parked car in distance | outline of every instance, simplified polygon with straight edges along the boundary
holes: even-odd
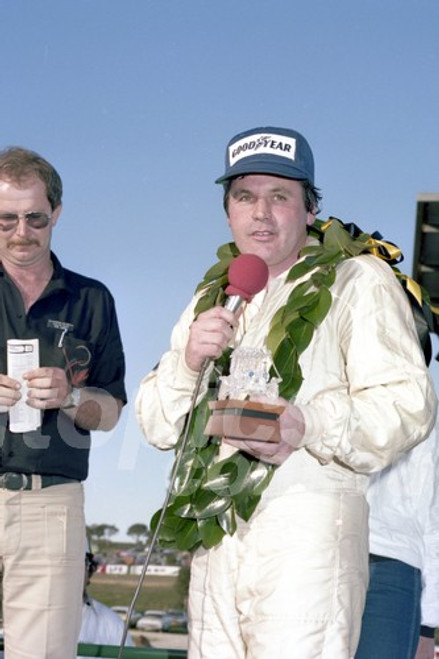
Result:
[[[178,610],[170,609],[165,614],[162,619],[162,631],[167,632],[183,633],[187,633],[188,627],[188,618],[186,612],[182,610]]]
[[[128,612],[129,606],[111,606],[112,610],[121,617],[122,620],[125,621]],[[133,610],[131,615],[129,627],[131,628],[135,628],[138,621],[142,616],[140,612]]]
[[[144,631],[162,631],[162,620],[165,615],[165,611],[161,610],[146,610],[137,622],[136,629]]]

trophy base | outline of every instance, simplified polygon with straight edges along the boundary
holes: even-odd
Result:
[[[211,415],[204,431],[205,435],[225,437],[244,440],[272,442],[276,443],[280,441],[280,432],[278,419],[285,406],[254,402],[256,401],[225,399],[227,400],[212,401],[208,403],[211,410]]]

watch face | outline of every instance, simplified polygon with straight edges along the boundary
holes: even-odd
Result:
[[[73,387],[71,393],[71,398],[72,404],[75,408],[76,407],[78,406],[80,402],[81,392],[79,388]]]
[[[72,389],[68,396],[67,396],[63,405],[62,406],[63,409],[67,409],[71,408],[78,407],[80,403],[81,392],[80,388],[72,387]]]

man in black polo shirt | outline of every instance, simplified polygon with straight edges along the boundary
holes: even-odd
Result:
[[[62,182],[54,168],[36,153],[20,148],[10,148],[0,153],[0,553],[3,571],[3,605],[5,644],[8,659],[68,659],[76,657],[76,646],[81,619],[85,525],[84,521],[82,480],[87,477],[91,430],[112,430],[127,399],[124,384],[124,358],[113,298],[104,284],[63,268],[50,249],[52,231],[61,213]],[[23,358],[33,354],[37,357],[29,368],[17,366]]]

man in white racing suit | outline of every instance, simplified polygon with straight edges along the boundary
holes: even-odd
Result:
[[[189,659],[271,659],[275,657],[350,659],[358,643],[368,575],[368,509],[365,496],[369,473],[380,470],[427,436],[434,422],[437,402],[419,345],[410,306],[391,268],[375,255],[363,254],[335,262],[335,282],[330,285],[331,305],[325,317],[312,328],[312,340],[299,356],[302,381],[294,397],[278,399],[285,408],[279,418],[280,442],[222,438],[218,459],[226,459],[239,450],[254,461],[277,466],[253,513],[245,520],[237,514],[227,519],[232,526],[219,542],[198,542],[192,563],[189,602]],[[314,223],[320,196],[314,185],[314,165],[311,149],[302,135],[290,129],[265,127],[244,132],[231,139],[226,154],[226,172],[217,182],[224,184],[228,221],[238,252],[258,254],[268,265],[269,284],[236,314],[216,304],[197,314],[193,313],[203,291],[197,293],[174,328],[169,351],[142,381],[136,403],[138,421],[149,442],[161,449],[174,448],[182,431],[200,372],[203,376],[198,400],[205,398],[213,366],[228,347],[265,348],[273,330],[273,316],[282,306],[292,312],[289,294],[315,275],[315,287],[322,281],[320,268],[288,279],[291,267],[303,263],[302,249],[316,242],[307,233]],[[286,358],[277,364],[284,376],[290,363]],[[198,528],[203,540],[203,512],[198,511]]]

